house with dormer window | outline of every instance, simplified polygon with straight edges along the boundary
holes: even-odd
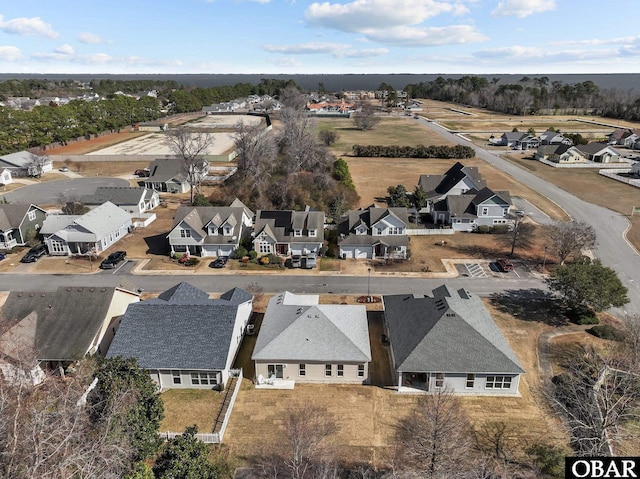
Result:
[[[202,207],[182,206],[177,209],[172,229],[167,236],[171,249],[171,254],[189,252],[189,254],[204,257],[213,257],[232,256],[243,238],[250,235],[253,218],[253,212],[237,198],[229,207]]]
[[[286,210],[282,211],[268,210],[259,210],[256,215],[254,227],[254,237],[253,242],[254,248],[258,255],[274,254],[282,256],[297,255],[305,255],[309,253],[319,254],[324,240],[324,224],[325,216],[323,212],[312,211],[308,208],[304,211]]]
[[[408,210],[404,208],[382,208],[372,204],[367,208],[349,211],[345,217],[338,223],[338,245],[340,249],[340,257],[344,259],[363,259],[386,258],[406,259],[409,238],[407,233],[408,217]]]
[[[488,188],[484,188],[478,192],[471,190],[468,194],[448,196],[434,204],[434,216],[441,224],[450,224],[455,231],[474,231],[480,226],[512,225],[514,218],[510,215],[509,210],[512,204],[510,194],[506,191],[495,192]]]

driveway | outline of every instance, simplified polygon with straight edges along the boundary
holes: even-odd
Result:
[[[541,210],[522,197],[517,196],[513,196],[512,199],[513,204],[517,210],[523,211],[527,217],[536,223],[542,225],[546,225],[553,224],[554,220]]]
[[[80,196],[93,194],[99,186],[117,187],[130,186],[129,182],[123,179],[99,177],[97,178],[78,178],[46,182],[28,185],[7,193],[1,197],[12,203],[30,203],[43,205],[60,204],[59,198],[63,196],[70,199],[79,198]]]

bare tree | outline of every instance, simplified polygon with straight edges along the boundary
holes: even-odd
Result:
[[[272,444],[269,450],[264,451],[257,465],[257,470],[267,477],[287,477],[297,479],[334,476],[329,471],[337,471],[336,454],[332,439],[338,430],[338,426],[333,418],[324,407],[307,400],[290,403],[282,419],[282,439],[276,444]]]
[[[200,193],[201,181],[208,171],[209,167],[209,163],[206,159],[207,150],[213,143],[213,137],[205,132],[198,132],[186,126],[178,126],[167,131],[165,139],[166,143],[174,154],[183,161],[183,170],[187,175],[190,186],[190,195],[191,205],[194,201],[194,195]]]
[[[27,163],[27,172],[28,176],[37,177],[37,178],[41,177],[44,171],[43,172],[45,163],[46,165],[47,157],[38,155],[30,153],[28,162]]]
[[[360,104],[358,109],[352,116],[353,121],[356,127],[362,130],[368,130],[372,128],[379,123],[380,119],[379,117],[375,116],[375,107],[372,103],[364,102]]]
[[[398,423],[396,430],[396,438],[402,455],[409,470],[416,471],[424,477],[433,478],[455,477],[451,471],[462,472],[470,450],[471,442],[471,432],[469,420],[462,410],[459,399],[448,389],[444,388],[438,390],[434,393],[420,398],[411,412]]]
[[[556,222],[550,229],[549,235],[551,246],[558,256],[563,265],[568,258],[578,255],[584,250],[592,249],[596,244],[596,233],[592,226],[586,224],[581,222]]]
[[[258,186],[258,190],[262,191],[266,182],[269,177],[277,159],[277,146],[273,136],[264,130],[261,125],[245,125],[242,121],[236,125],[236,130],[234,138],[237,155],[238,170]]]

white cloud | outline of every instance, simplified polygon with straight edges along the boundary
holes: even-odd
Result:
[[[430,18],[446,13],[458,13],[466,11],[462,4],[433,0],[354,0],[353,2],[344,4],[331,3],[327,2],[311,4],[305,12],[306,21],[311,25],[330,28],[346,32],[359,33],[366,29],[371,30],[407,25],[416,25]]]
[[[23,57],[22,53],[20,49],[14,46],[0,46],[0,61],[7,62],[13,62],[21,60]]]
[[[78,35],[78,39],[81,43],[90,44],[97,44],[106,43],[106,42],[103,38],[98,35],[88,32],[83,32]]]
[[[418,47],[423,46],[435,46],[481,42],[487,40],[487,37],[475,30],[474,27],[467,25],[453,25],[444,27],[396,27],[387,29],[366,31],[364,33],[368,39],[382,43],[387,44]]]
[[[515,16],[521,18],[523,18],[533,14],[540,13],[547,11],[553,11],[556,7],[556,0],[506,0],[499,3],[497,7],[490,13],[494,16]]]
[[[40,17],[27,18],[25,17],[16,18],[5,21],[0,14],[0,31],[4,31],[5,33],[23,35],[40,35],[54,39],[59,37],[58,33],[54,31],[51,25],[42,21]]]
[[[271,63],[278,66],[279,67],[288,67],[286,68],[294,67],[298,67],[302,66],[302,63],[301,63],[296,59],[292,57],[282,57],[280,58],[267,60]]]
[[[614,58],[620,53],[615,49],[580,49],[562,50],[533,47],[513,46],[501,48],[489,49],[474,53],[474,57],[483,60],[493,61],[498,60],[503,63],[520,62],[524,64],[529,63],[547,64],[556,63],[570,64],[571,63],[591,61],[600,61]]]
[[[72,46],[68,44],[64,44],[59,47],[58,47],[53,51],[56,53],[66,55],[73,55],[75,52]]]
[[[93,64],[101,64],[112,63],[114,59],[113,57],[107,54],[101,53],[89,55],[84,55],[69,53],[62,53],[57,49],[52,53],[37,53],[32,56],[35,59],[39,61],[61,61],[73,63],[90,65]]]
[[[334,43],[311,42],[307,43],[288,45],[265,45],[264,49],[269,52],[274,53],[281,53],[290,55],[309,54],[324,54],[339,58],[365,58],[379,56],[389,53],[386,48],[370,49],[352,49],[350,45],[346,44]]]

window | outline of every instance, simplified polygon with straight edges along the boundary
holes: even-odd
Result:
[[[486,389],[511,389],[511,382],[512,378],[508,376],[487,376],[486,383]]]
[[[380,236],[384,235],[385,229],[384,227],[376,227],[376,235]]]
[[[474,386],[475,378],[475,374],[467,374],[466,381],[466,388],[473,388]]]
[[[182,384],[181,380],[181,376],[180,371],[172,371],[172,382],[177,385]]]
[[[53,240],[49,242],[49,247],[51,248],[51,252],[53,253],[58,252],[56,253],[61,253],[66,251],[64,242]]]
[[[315,229],[309,229],[308,232],[308,236],[311,237],[316,237],[317,235],[317,230]]]
[[[361,226],[357,228],[356,229],[356,235],[363,235],[367,234],[367,230],[366,226]]]
[[[228,225],[225,225],[223,228],[223,235],[226,236],[231,236],[232,234],[233,229],[232,226]]]
[[[390,235],[403,235],[404,233],[404,228],[402,227],[390,227],[388,233]]]
[[[358,365],[358,377],[364,377],[365,367],[363,364],[359,364],[361,365]]]
[[[503,216],[507,216],[508,214],[508,208],[503,208]]]
[[[190,377],[191,375],[191,385],[215,385],[218,383],[217,372],[191,372]]]
[[[435,373],[435,388],[442,388],[444,384],[444,373]]]
[[[260,242],[259,245],[259,253],[270,253],[271,251],[271,247],[270,243],[266,242]]]
[[[337,376],[339,377],[343,377],[344,375],[344,365],[342,364],[338,364],[337,367]]]
[[[482,207],[482,210],[481,215],[483,216],[487,216],[489,213],[489,208],[487,207]]]
[[[326,364],[325,367],[325,376],[328,377],[332,376],[332,365],[330,364]]]
[[[294,237],[302,237],[302,229],[295,229],[294,232]]]
[[[299,364],[299,376],[306,376],[306,364]]]
[[[180,232],[180,236],[183,238],[190,238],[191,236],[191,231],[189,230],[181,229]]]
[[[34,211],[29,211],[28,214],[28,220],[30,221],[34,221],[36,218],[36,212]]]

